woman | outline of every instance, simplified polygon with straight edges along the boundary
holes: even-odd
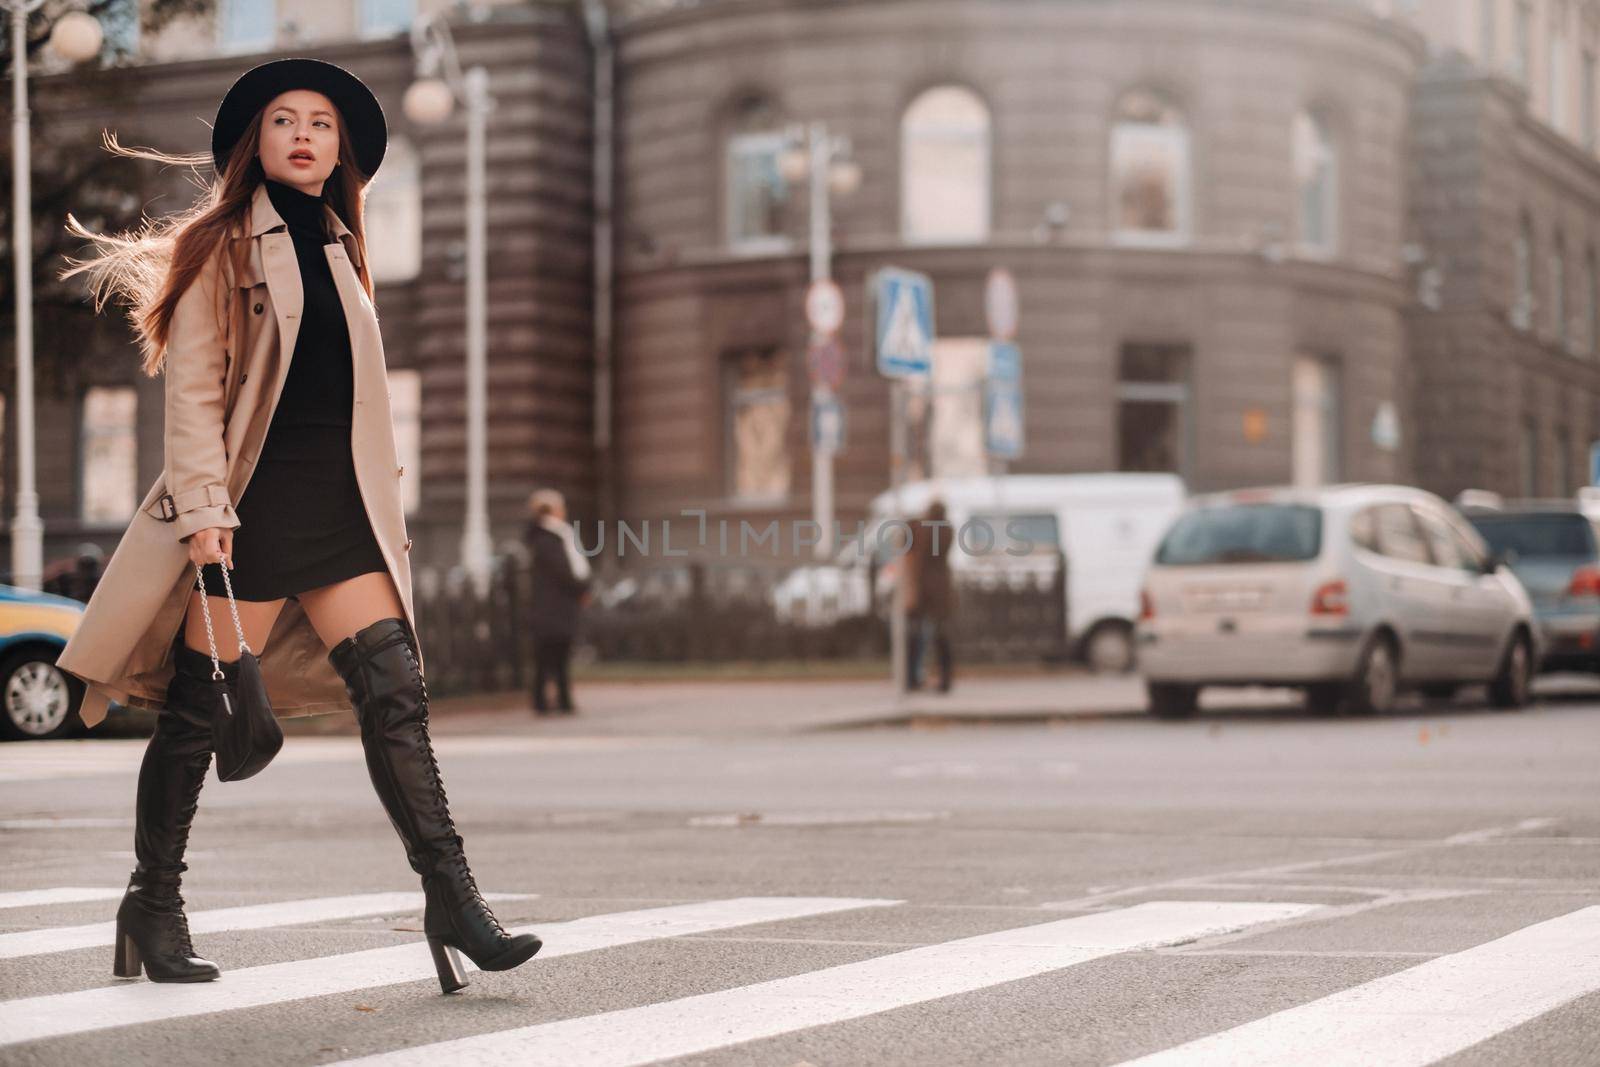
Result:
[[[546,696],[549,682],[554,682],[557,694],[556,710],[569,715],[575,712],[570,694],[568,663],[582,605],[586,602],[590,573],[589,563],[577,546],[575,531],[568,521],[564,497],[554,489],[541,489],[528,498],[531,520],[523,537],[530,553],[532,574],[530,619],[535,661],[532,702],[536,715],[550,714]]]
[[[911,544],[905,562],[907,585],[906,607],[910,640],[907,689],[921,689],[923,661],[931,644],[935,648],[939,671],[938,692],[945,693],[951,689],[953,660],[947,629],[955,608],[956,590],[950,566],[953,539],[945,504],[937,498],[930,503],[921,520],[913,528]]]
[[[410,568],[382,346],[367,263],[361,199],[387,148],[386,124],[377,98],[352,73],[315,59],[284,59],[248,70],[223,97],[213,128],[211,158],[218,176],[208,197],[179,217],[116,238],[93,235],[69,217],[69,228],[106,251],[64,273],[90,272],[99,308],[113,295],[128,301],[148,374],[166,373],[164,473],[135,514],[59,663],[90,686],[81,715],[88,726],[103,718],[107,700],[161,709],[140,770],[136,800],[135,867],[117,916],[115,974],[163,983],[217,979],[216,965],[195,956],[179,889],[187,838],[211,755],[211,727],[221,701],[209,652],[208,620],[228,682],[237,676],[239,650],[221,577],[228,566],[247,645],[256,651],[276,710],[293,714],[354,705],[371,779],[426,893],[424,930],[446,993],[465,986],[458,951],[486,971],[517,967],[542,947],[533,934],[511,937],[498,924],[473,880],[451,818],[429,737],[427,696],[413,614]],[[117,154],[193,166],[205,160],[123,148],[108,139]],[[199,567],[211,601],[209,621],[195,579]]]

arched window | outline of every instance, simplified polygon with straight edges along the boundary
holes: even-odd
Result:
[[[1568,339],[1568,327],[1566,311],[1566,276],[1565,245],[1562,237],[1558,232],[1552,239],[1549,269],[1551,328],[1558,344],[1565,349]]]
[[[1303,110],[1295,115],[1292,134],[1294,176],[1297,200],[1298,242],[1301,249],[1312,254],[1330,255],[1337,250],[1338,216],[1337,210],[1338,166],[1337,152],[1324,120],[1314,113]]]
[[[739,251],[765,252],[786,250],[789,245],[786,222],[789,190],[778,162],[785,147],[784,131],[775,107],[766,99],[754,95],[740,102],[735,109],[726,143],[726,229],[728,246]]]
[[[386,152],[383,164],[371,183],[365,200],[364,217],[370,271],[375,283],[407,281],[420,275],[422,254],[422,217],[420,161],[411,143],[405,137],[392,137]]]
[[[1127,243],[1173,244],[1187,240],[1190,229],[1190,151],[1188,133],[1181,112],[1163,97],[1149,90],[1134,90],[1124,95],[1117,105],[1112,131],[1111,158],[1116,237]]]
[[[990,178],[991,126],[988,108],[972,90],[957,86],[940,86],[923,91],[906,110],[902,120],[901,168],[902,238],[908,242],[979,242],[988,239],[991,223],[991,183]]]
[[[1533,303],[1533,281],[1534,237],[1531,219],[1524,213],[1520,219],[1514,249],[1514,297],[1510,318],[1516,329],[1530,329]]]

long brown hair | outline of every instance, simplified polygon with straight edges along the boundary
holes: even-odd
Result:
[[[97,313],[115,296],[125,304],[142,352],[142,368],[148,376],[157,376],[164,364],[174,312],[179,300],[212,258],[227,255],[236,277],[249,248],[241,238],[247,234],[246,220],[256,188],[266,177],[258,156],[262,109],[246,126],[221,175],[208,183],[199,173],[212,160],[209,152],[183,155],[121,145],[112,131],[103,132],[103,146],[113,154],[191,168],[204,194],[189,209],[161,219],[144,221],[138,228],[117,235],[92,233],[68,213],[67,230],[103,249],[101,256],[85,260],[67,258],[70,267],[59,274],[62,279],[87,271]],[[355,237],[359,257],[358,276],[370,299],[373,293],[365,239],[363,203],[368,178],[359,172],[348,127],[340,114],[338,164],[324,186],[324,197]],[[226,329],[227,301],[217,301],[219,330]]]

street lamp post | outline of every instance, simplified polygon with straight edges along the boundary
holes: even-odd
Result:
[[[848,158],[850,147],[847,137],[830,135],[824,122],[814,120],[802,126],[796,123],[787,130],[788,145],[779,163],[786,179],[796,182],[809,175],[810,280],[813,284],[831,279],[831,190],[848,195],[860,185],[860,166]],[[815,552],[818,559],[827,559],[833,552],[834,501],[832,448],[819,441],[812,440],[812,490],[813,518],[820,530]],[[820,380],[812,386],[812,404],[829,403],[832,399],[832,385]]]
[[[39,514],[36,475],[32,299],[31,131],[27,95],[26,23],[29,15],[43,5],[44,0],[0,0],[0,9],[10,16],[12,32],[12,87],[13,229],[16,351],[17,478],[14,518],[11,525],[12,585],[38,591],[42,585],[43,555],[43,525]],[[73,12],[59,18],[50,38],[51,50],[75,63],[99,53],[102,38],[98,22],[82,12]]]
[[[419,77],[405,93],[404,110],[412,120],[426,125],[444,120],[459,100],[467,117],[466,291],[466,378],[467,498],[461,549],[462,565],[480,594],[487,592],[492,554],[487,507],[486,228],[486,119],[494,106],[487,69],[479,65],[462,72],[444,12],[419,18],[413,26],[411,38]]]

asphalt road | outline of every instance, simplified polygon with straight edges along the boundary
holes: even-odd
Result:
[[[861,1064],[968,1065],[1268,1063],[1597,1065],[1600,1056],[1600,691],[1578,691],[1511,715],[1466,702],[1373,720],[1314,720],[1291,708],[1223,707],[1178,725],[1129,716],[971,727],[828,730],[745,736],[585,735],[581,718],[552,731],[439,732],[444,779],[481,887],[499,895],[502,921],[541,932],[547,947],[519,971],[481,975],[456,996],[440,996],[420,934],[420,895],[351,737],[296,737],[259,779],[207,785],[192,840],[186,893],[200,951],[225,969],[219,983],[182,987],[113,980],[105,928],[132,860],[130,804],[142,741],[73,742],[0,748],[0,1063],[45,1065],[407,1063],[681,1064],[838,1067]]]

